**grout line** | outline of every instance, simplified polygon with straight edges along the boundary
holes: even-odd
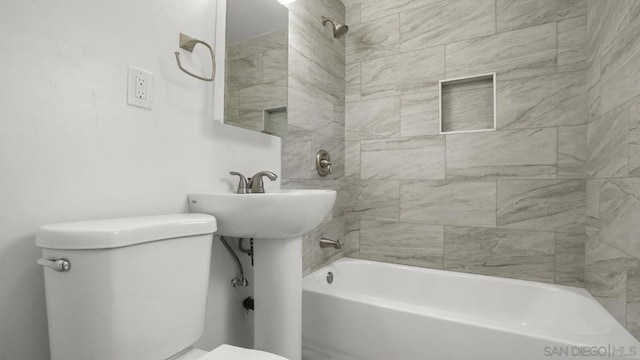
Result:
[[[559,132],[560,127],[556,127],[556,179],[557,179],[561,178],[559,176],[560,171],[559,170],[559,161],[560,143],[559,138],[560,130]]]
[[[556,72],[559,72],[560,68],[559,57],[559,21],[556,21]]]
[[[495,228],[498,228],[498,181],[496,178],[495,183],[496,187],[495,202],[495,210],[496,208],[495,215]]]
[[[447,77],[447,52],[446,50],[447,44],[444,44],[443,46],[444,56],[443,60],[444,64],[444,79],[448,78]]]
[[[553,283],[557,283],[557,254],[558,254],[557,250],[558,234],[556,233],[554,233],[554,251],[553,278]]]
[[[443,135],[444,139],[444,180],[448,180],[447,173],[448,158],[447,157],[447,135]]]
[[[498,15],[497,4],[497,0],[494,0],[494,17],[495,29],[495,33],[493,34],[497,34],[498,32]]]

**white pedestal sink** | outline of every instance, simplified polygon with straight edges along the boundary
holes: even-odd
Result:
[[[314,229],[330,213],[336,198],[336,192],[329,190],[280,190],[282,191],[260,194],[234,194],[230,193],[208,194],[189,194],[190,212],[210,214],[216,217],[219,235],[234,237],[254,238],[254,250],[255,348],[277,354],[292,360],[301,360],[302,254],[302,235]]]

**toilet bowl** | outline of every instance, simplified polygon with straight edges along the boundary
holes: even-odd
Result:
[[[37,262],[44,266],[46,299],[51,353],[52,360],[287,360],[283,357],[264,352],[223,345],[209,352],[191,347],[204,332],[213,233],[218,229],[213,216],[196,214],[174,215],[89,221],[47,225],[38,229],[36,245],[42,248],[43,257]]]

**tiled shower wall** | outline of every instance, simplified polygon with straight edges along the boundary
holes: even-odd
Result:
[[[348,0],[345,20],[351,27],[346,42],[346,157],[344,188],[347,242],[359,245],[351,256],[419,266],[579,286],[583,286],[584,271],[587,151],[587,2],[582,0],[387,0]],[[497,132],[438,135],[438,80],[482,74],[497,72]],[[462,102],[475,100],[471,91],[467,96]]]
[[[225,115],[225,122],[232,125],[256,131],[275,130],[276,134],[281,134],[278,124],[263,123],[264,111],[286,108],[287,104],[287,90],[288,66],[287,62],[288,44],[288,31],[286,27],[282,29],[234,44],[227,44],[226,78]]]
[[[341,0],[299,0],[289,5],[289,35],[288,122],[287,135],[282,144],[282,188],[304,188],[340,190],[344,172],[345,72],[345,40],[334,39],[330,28],[323,28],[320,16],[327,16],[344,23],[345,9]],[[340,191],[333,211],[318,228],[304,237],[303,248],[303,266],[305,274],[318,268],[352,250],[353,246],[346,245],[342,251],[321,249],[318,244],[321,237],[344,241],[345,226],[343,193]],[[333,174],[326,177],[320,177],[315,168],[315,155],[321,149],[328,150],[334,163]]]
[[[588,37],[590,64],[588,74],[589,120],[587,130],[587,174],[589,179],[587,185],[587,241],[585,279],[586,288],[632,333],[640,339],[640,217],[640,2],[632,0],[589,0]]]

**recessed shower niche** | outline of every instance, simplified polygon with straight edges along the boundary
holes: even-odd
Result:
[[[496,73],[480,75],[443,80],[440,81],[440,134],[486,131],[496,131]]]

